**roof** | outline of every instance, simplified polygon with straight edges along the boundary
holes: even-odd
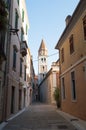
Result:
[[[39,52],[41,50],[47,50],[44,40],[42,38],[41,44],[39,48]]]
[[[55,47],[55,49],[59,49],[59,47],[64,41],[67,36],[77,21],[80,17],[83,12],[86,8],[86,0],[80,0],[80,1],[75,10],[71,18],[69,23],[66,27],[62,34]]]

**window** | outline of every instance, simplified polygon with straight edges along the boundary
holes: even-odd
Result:
[[[65,87],[64,78],[62,78],[62,99],[65,99]]]
[[[17,68],[16,67],[16,57],[17,53],[16,55],[17,52],[15,48],[13,48],[13,69]]]
[[[26,82],[26,66],[24,66],[24,79]]]
[[[70,49],[70,53],[71,55],[74,51],[74,41],[73,34],[72,34],[69,39]]]
[[[18,26],[18,14],[16,10],[15,12],[15,27],[17,30]]]
[[[23,41],[23,37],[24,33],[22,27],[21,29],[21,41]]]
[[[72,93],[72,99],[75,100],[76,100],[76,94],[75,81],[75,72],[73,72],[75,71],[71,72],[71,81]]]
[[[43,62],[43,58],[41,58],[42,63]]]
[[[17,0],[18,6],[19,4],[19,0]]]
[[[45,75],[43,73],[43,79]]]
[[[11,95],[11,113],[14,113],[15,105],[15,88],[16,87],[12,86]]]
[[[22,22],[24,22],[24,10],[22,8]]]
[[[26,23],[26,34],[27,36],[28,27]]]
[[[46,62],[46,58],[44,58],[44,62]]]
[[[43,73],[44,71],[44,65],[43,67]]]
[[[64,60],[64,48],[62,48],[61,53],[61,61],[63,64]]]
[[[84,34],[84,38],[86,41],[86,14],[85,17],[83,19],[83,24]]]
[[[20,75],[22,78],[22,59],[20,59]]]
[[[44,71],[44,67],[45,66],[41,65],[41,73],[45,72]]]

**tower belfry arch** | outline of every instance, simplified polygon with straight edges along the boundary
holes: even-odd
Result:
[[[47,72],[48,62],[47,63],[48,51],[44,40],[42,39],[38,52],[38,79],[39,85],[45,76]]]

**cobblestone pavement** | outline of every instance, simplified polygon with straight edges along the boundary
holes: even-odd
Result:
[[[8,121],[8,124],[2,129],[5,130],[77,130],[73,125],[66,120],[60,115],[58,115],[60,114],[56,112],[57,110],[55,106],[48,105],[42,104],[33,104],[20,115],[10,121]]]

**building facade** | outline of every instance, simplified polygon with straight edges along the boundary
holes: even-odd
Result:
[[[80,0],[80,1],[74,12],[72,16],[73,17],[69,16],[66,19],[66,27],[57,44],[55,48],[58,49],[59,49],[60,61],[60,74],[61,92],[61,106],[62,110],[73,115],[82,119],[86,120],[86,103],[85,105],[86,99],[85,97],[86,93],[86,0]]]
[[[54,92],[57,86],[58,88],[59,84],[59,61],[55,62],[53,62],[51,66],[51,68],[47,73],[45,77],[42,81],[39,86],[40,97],[40,101],[48,104],[56,104],[56,102],[54,98]]]
[[[6,120],[12,116],[17,113],[24,108],[29,106],[30,103],[31,105],[32,98],[31,93],[32,85],[29,84],[34,84],[34,70],[32,58],[30,51],[30,50],[28,47],[28,35],[29,23],[26,6],[25,0],[19,1],[21,0],[7,0],[6,3],[8,6],[8,14],[7,31],[6,35],[7,34],[4,38],[5,39],[4,42],[1,36],[1,29],[0,32],[0,50],[4,51],[2,53],[0,52],[0,94],[0,122]],[[3,50],[1,44],[6,42],[6,43]],[[6,51],[6,56],[5,54]],[[3,53],[4,55],[1,54]],[[3,92],[2,90],[3,88]]]
[[[38,76],[36,74],[34,78],[34,82],[33,95],[33,101],[35,102],[39,101],[39,95],[38,82]]]
[[[48,63],[47,62],[48,51],[46,47],[46,45],[43,39],[41,42],[41,44],[38,51],[38,81],[39,85],[40,83],[43,79],[45,76],[47,72]]]
[[[27,86],[28,84],[26,75],[27,67],[27,63],[28,43],[28,31],[29,23],[26,8],[25,2],[24,0],[20,1],[22,2],[13,0],[11,2],[10,13],[10,17],[9,22],[10,28],[9,44],[8,55],[7,64],[6,81],[6,85],[7,87],[5,91],[6,94],[4,95],[6,96],[5,101],[6,99],[5,104],[6,109],[5,112],[5,118],[9,118],[11,115],[16,113],[20,110],[24,108],[26,105],[26,92]]]

